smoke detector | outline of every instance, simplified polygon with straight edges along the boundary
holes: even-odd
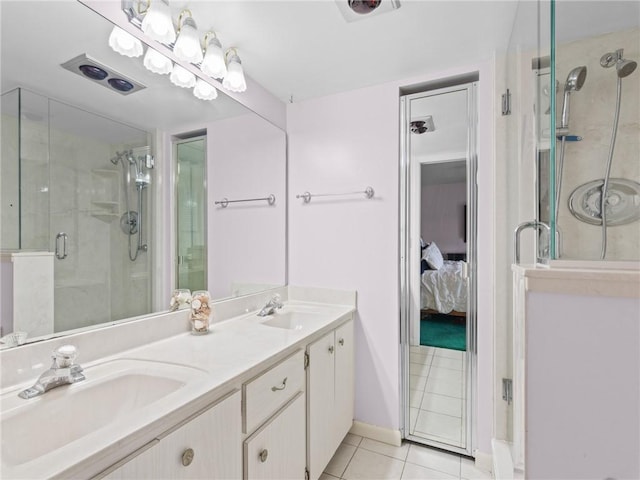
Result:
[[[335,0],[338,8],[347,22],[353,22],[391,11],[400,8],[400,0]]]
[[[434,131],[435,127],[432,116],[428,116],[424,117],[418,118],[410,122],[410,127],[411,133],[416,134],[421,134]]]

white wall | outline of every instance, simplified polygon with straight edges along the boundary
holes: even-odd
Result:
[[[489,452],[492,426],[492,307],[491,282],[493,215],[492,211],[493,105],[494,93],[492,64],[486,63],[337,94],[288,105],[287,118],[289,138],[289,243],[289,282],[294,285],[355,289],[358,293],[358,312],[356,326],[356,420],[391,429],[400,429],[399,361],[399,88],[476,71],[480,71],[479,102],[479,171],[478,176],[479,246],[478,354],[477,445],[482,452]],[[315,198],[307,205],[294,196],[307,191],[318,193],[363,190],[368,184],[376,190],[375,198],[371,200],[356,196],[327,199]]]
[[[427,185],[422,187],[421,224],[421,232],[423,240],[427,243],[435,242],[443,253],[465,253],[467,248],[464,236],[465,221],[464,208],[467,202],[467,196],[466,183],[453,183],[438,185]]]

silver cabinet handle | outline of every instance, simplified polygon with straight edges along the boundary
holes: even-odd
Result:
[[[274,386],[271,388],[272,392],[283,390],[287,387],[286,386],[287,377],[285,377],[282,382],[282,385],[280,386]]]
[[[330,346],[329,346],[328,350],[331,355],[334,351],[334,346],[332,345]]]
[[[260,461],[263,463],[266,462],[266,461],[268,457],[268,451],[267,449],[263,449],[259,454]]]
[[[61,260],[67,258],[67,242],[68,236],[65,232],[61,232],[56,235],[55,246],[55,254],[57,259]],[[62,254],[60,251],[59,244],[60,244],[59,240],[62,239]]]
[[[183,453],[181,458],[182,460],[182,465],[186,467],[187,466],[189,466],[192,462],[194,458],[194,450],[191,448],[187,448]]]
[[[340,338],[338,342],[340,346],[344,346],[344,338]]]

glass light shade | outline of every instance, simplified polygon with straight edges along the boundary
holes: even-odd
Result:
[[[212,100],[218,97],[217,89],[202,79],[198,79],[196,82],[196,85],[193,91],[194,96],[199,99],[204,100]]]
[[[170,80],[174,85],[185,88],[193,88],[196,84],[196,78],[194,74],[181,66],[176,64],[173,69],[170,75]]]
[[[143,53],[143,47],[141,42],[135,37],[124,30],[115,25],[109,37],[109,46],[116,52],[122,55],[133,58],[141,56]]]
[[[200,67],[203,73],[215,78],[222,78],[226,76],[227,70],[224,58],[224,54],[219,40],[214,36],[207,41],[206,51]]]
[[[243,70],[240,59],[236,54],[232,54],[229,58],[227,65],[227,74],[223,80],[223,87],[229,91],[238,93],[246,91],[246,83]]]
[[[144,66],[149,70],[154,73],[161,74],[171,74],[173,67],[173,65],[170,59],[155,50],[149,47],[143,59]]]
[[[184,20],[173,49],[176,56],[181,60],[196,64],[201,62],[203,59],[203,55],[201,46],[195,21],[191,18],[187,16]]]
[[[174,28],[169,5],[162,0],[152,0],[148,9],[142,21],[141,29],[151,39],[167,44],[175,43],[176,37],[176,33]]]

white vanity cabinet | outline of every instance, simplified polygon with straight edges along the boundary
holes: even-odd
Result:
[[[307,401],[308,405],[307,418],[308,429],[307,434],[307,457],[310,479],[315,480],[319,477],[352,425],[354,412],[354,328],[352,319],[307,347],[309,362],[307,373]]]
[[[96,478],[106,478],[111,480],[138,479],[212,479],[229,480],[242,478],[241,423],[241,394],[237,390],[208,409],[165,433],[146,446],[124,459]]]

